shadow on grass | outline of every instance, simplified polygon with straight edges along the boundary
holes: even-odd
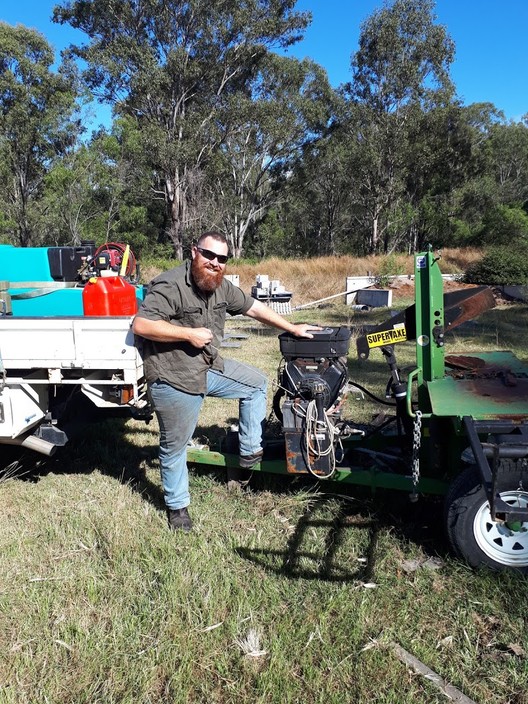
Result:
[[[333,495],[319,495],[314,498],[305,509],[286,545],[284,550],[271,550],[240,547],[235,549],[238,555],[271,573],[293,579],[320,580],[332,582],[371,582],[373,577],[380,524],[376,518],[366,517],[356,513],[352,515],[347,501],[335,499]],[[338,554],[343,545],[347,530],[354,528],[365,531],[367,540],[366,556],[356,569],[350,569],[350,565],[340,564]],[[314,531],[322,534],[322,545],[311,546]]]
[[[315,495],[303,513],[283,550],[271,550],[240,547],[235,550],[243,558],[272,573],[294,579],[316,579],[334,582],[375,582],[376,562],[379,556],[379,538],[382,533],[390,532],[399,542],[418,545],[425,557],[438,557],[448,559],[450,552],[444,532],[442,513],[443,501],[441,497],[426,497],[415,503],[410,503],[408,495],[398,491],[378,490],[374,495],[368,490],[361,487],[339,486],[337,495],[328,488],[328,492]],[[354,540],[354,552],[360,550],[361,557],[354,558],[359,564],[351,570],[351,557],[344,552],[347,532],[354,530],[357,536]],[[320,539],[316,549],[309,546],[314,531],[324,534],[324,539]],[[346,495],[353,490],[355,495]]]
[[[51,473],[58,474],[88,474],[98,471],[127,485],[159,509],[165,508],[161,488],[147,477],[147,470],[157,468],[158,442],[158,431],[145,424],[134,427],[126,425],[127,419],[111,418],[101,421],[84,423],[82,432],[71,439],[65,447],[58,448],[54,455],[47,457],[34,452],[18,449],[16,460],[16,470],[12,472],[12,477],[22,481],[36,482]],[[147,444],[135,444],[134,437],[152,435]]]
[[[283,550],[255,550],[242,547],[237,549],[238,554],[268,570],[295,579],[316,579],[342,582],[373,581],[379,530],[389,530],[404,540],[420,545],[423,551],[431,555],[446,554],[448,550],[444,540],[441,510],[430,498],[411,505],[406,493],[378,490],[374,496],[367,488],[330,483],[326,484],[306,475],[270,474],[255,471],[250,483],[252,492],[268,492],[274,494],[314,492]],[[138,424],[130,425],[123,419],[108,419],[101,422],[86,425],[82,434],[49,458],[29,452],[22,453],[17,479],[36,482],[48,474],[87,474],[97,471],[127,485],[162,512],[165,508],[162,490],[158,479],[158,433],[155,425]],[[365,561],[351,567],[349,556],[344,555],[343,544],[351,530],[357,531]],[[227,474],[224,467],[194,464],[190,472],[195,476],[206,476],[218,484],[227,484]],[[195,437],[213,442],[223,437],[227,441],[225,427],[215,426],[204,428],[198,425]],[[314,530],[319,537],[316,542],[309,543]],[[238,447],[225,447],[228,452],[238,452]],[[156,482],[148,475],[156,471]]]
[[[37,482],[48,474],[88,474],[97,471],[127,485],[160,510],[166,510],[161,484],[151,480],[147,474],[151,471],[159,472],[158,454],[159,448],[159,437],[157,426],[144,423],[130,424],[126,418],[109,418],[98,420],[88,418],[82,422],[79,432],[74,434],[66,446],[58,449],[51,458],[19,447],[5,446],[7,450],[2,457],[2,466],[6,468],[6,478],[30,482]],[[213,444],[226,435],[225,428],[218,426],[203,427],[197,426],[194,437],[201,442]],[[225,469],[202,465],[193,474],[204,473],[221,483],[227,482]],[[0,469],[0,482],[3,473]]]

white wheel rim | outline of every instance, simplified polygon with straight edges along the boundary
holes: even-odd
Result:
[[[528,522],[519,523],[521,529],[513,530],[506,524],[492,520],[487,500],[476,513],[473,526],[475,541],[487,557],[502,565],[522,567],[528,565]],[[521,491],[507,491],[500,494],[501,499],[511,506],[526,508],[528,504],[528,493]]]

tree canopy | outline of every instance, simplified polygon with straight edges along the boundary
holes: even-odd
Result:
[[[73,119],[76,106],[76,93],[74,84],[68,75],[50,70],[54,57],[50,46],[42,35],[21,25],[16,28],[0,21],[0,187],[4,225],[9,222],[9,229],[15,242],[23,246],[31,244],[37,228],[40,214],[38,205],[44,176],[54,162],[74,146],[81,125]]]
[[[104,0],[77,0],[55,8],[55,18],[85,32],[90,39],[88,44],[71,48],[70,53],[87,61],[86,82],[95,94],[111,102],[117,115],[129,117],[129,127],[136,132],[135,143],[146,166],[151,168],[156,178],[153,187],[155,194],[163,197],[167,208],[167,230],[177,253],[181,258],[185,236],[193,232],[190,205],[196,173],[205,168],[210,157],[225,141],[226,127],[237,104],[233,97],[247,95],[271,49],[285,47],[297,40],[308,21],[308,16],[293,11],[295,0],[211,0],[205,4],[202,0],[157,0],[108,2]]]
[[[84,239],[122,239],[140,251],[169,251],[180,260],[199,233],[215,227],[227,236],[233,256],[351,254],[415,250],[428,242],[436,246],[481,245],[528,241],[528,118],[511,123],[490,103],[462,105],[450,74],[455,48],[447,28],[436,21],[434,0],[393,0],[384,4],[362,23],[357,51],[351,57],[349,82],[333,89],[323,68],[312,61],[292,59],[285,50],[300,39],[310,22],[310,14],[297,11],[293,0],[71,0],[56,5],[53,20],[84,32],[85,40],[69,47],[55,70],[53,51],[43,36],[25,27],[0,24],[0,239],[20,245],[77,243]],[[113,124],[89,136],[85,132],[78,108],[87,93],[112,106]]]

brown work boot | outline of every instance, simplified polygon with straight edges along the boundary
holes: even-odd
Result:
[[[190,532],[192,528],[192,521],[189,515],[187,507],[177,509],[167,509],[167,516],[170,529],[175,530],[182,530],[185,532]]]

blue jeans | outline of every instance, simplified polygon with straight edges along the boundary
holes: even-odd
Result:
[[[161,476],[166,506],[172,510],[189,506],[190,500],[186,451],[195,429],[204,396],[189,394],[178,390],[164,382],[157,381],[149,384],[149,391],[160,429],[160,445],[159,456]],[[266,402],[267,380],[264,374],[256,368],[228,358],[224,363],[224,372],[209,370],[207,374],[207,396],[231,399],[239,399],[239,428],[240,454],[244,456],[253,454],[261,449],[263,427],[266,415]]]

